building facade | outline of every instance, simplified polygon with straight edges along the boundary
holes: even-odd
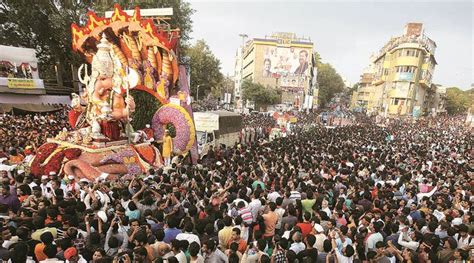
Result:
[[[406,116],[410,115],[416,117],[427,113],[431,110],[430,97],[436,95],[436,85],[432,85],[432,79],[435,67],[437,64],[435,57],[436,43],[424,34],[423,24],[419,23],[408,23],[402,36],[392,38],[385,45],[371,60],[373,70],[371,77],[363,73],[359,88],[354,94],[353,103],[352,108],[362,107],[368,112],[381,114],[385,116]]]
[[[234,81],[236,86],[234,97],[238,99],[242,97],[241,82],[247,80],[264,85],[264,86],[276,89],[281,92],[281,102],[295,105],[299,107],[314,105],[317,100],[313,94],[317,94],[317,86],[313,77],[316,73],[313,60],[313,43],[308,39],[298,37],[293,33],[275,33],[264,38],[254,38],[247,41],[244,46],[242,51],[238,50],[236,55],[235,72],[235,77]]]

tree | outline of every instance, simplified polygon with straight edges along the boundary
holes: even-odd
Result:
[[[5,0],[0,2],[0,43],[6,45],[35,48],[39,61],[40,73],[42,78],[55,78],[55,74],[54,65],[58,67],[58,73],[62,74],[64,79],[71,79],[70,65],[79,65],[83,60],[79,55],[71,51],[71,41],[72,37],[69,29],[71,23],[77,23],[84,20],[87,11],[92,2],[91,0],[81,1],[29,1]]]
[[[261,106],[264,107],[268,105],[274,104],[280,102],[280,94],[274,89],[266,87],[261,84],[257,83],[253,83],[252,81],[248,80],[244,80],[242,83],[242,94],[244,100],[250,100],[255,102],[257,108]]]
[[[456,87],[451,87],[446,90],[446,109],[449,115],[450,114],[454,114],[465,113],[467,110],[471,105],[474,100],[474,94],[473,90],[464,91]]]
[[[196,43],[185,50],[186,55],[190,58],[190,79],[191,95],[195,97],[199,94],[199,98],[203,98],[214,90],[220,90],[224,78],[220,70],[220,62],[209,49],[209,47],[204,40],[198,40]]]
[[[341,77],[332,66],[328,63],[321,63],[317,64],[318,72],[317,79],[319,87],[319,102],[321,106],[326,105],[334,96],[334,94],[341,92],[344,90],[345,85]]]

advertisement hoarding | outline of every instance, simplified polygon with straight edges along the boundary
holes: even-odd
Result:
[[[265,78],[278,78],[280,87],[304,88],[309,80],[308,77],[310,75],[311,59],[311,49],[309,48],[286,47],[276,46],[265,46],[264,51],[262,77]]]

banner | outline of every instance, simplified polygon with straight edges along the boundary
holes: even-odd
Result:
[[[7,79],[7,84],[8,88],[27,89],[32,89],[37,88],[33,79]]]
[[[312,50],[309,48],[281,47],[269,46],[264,49],[263,71],[261,75],[265,78],[267,77],[284,76],[309,76],[309,72],[312,54]]]

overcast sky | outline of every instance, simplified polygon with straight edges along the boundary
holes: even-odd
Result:
[[[274,32],[293,32],[298,35],[310,37],[314,44],[314,48],[319,52],[324,62],[330,62],[341,75],[353,83],[357,82],[364,68],[368,65],[370,55],[378,50],[393,36],[401,36],[406,22],[422,22],[426,33],[438,45],[435,56],[438,64],[435,70],[433,82],[449,86],[457,86],[463,89],[469,88],[474,81],[474,62],[473,43],[474,6],[472,1],[380,1],[376,2],[362,1],[244,1],[201,1],[190,1],[196,12],[193,16],[193,40],[205,39],[212,51],[221,60],[222,73],[232,75],[236,50],[241,42],[240,33],[246,33],[250,38],[267,36]]]

